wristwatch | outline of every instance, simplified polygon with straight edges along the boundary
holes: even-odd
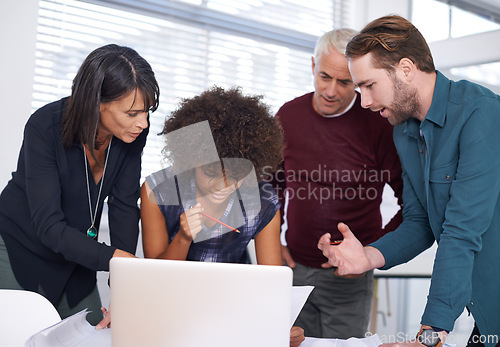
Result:
[[[421,329],[417,335],[416,337],[417,341],[425,346],[430,347],[442,347],[443,345],[439,336],[439,333],[435,331],[432,329]]]

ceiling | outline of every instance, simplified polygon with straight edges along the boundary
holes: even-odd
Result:
[[[450,5],[452,5],[462,9],[476,14],[487,19],[495,22],[500,24],[500,0],[437,0]]]

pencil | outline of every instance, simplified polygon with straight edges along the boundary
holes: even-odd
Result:
[[[238,233],[240,233],[241,232],[237,229],[233,227],[232,227],[225,223],[203,212],[201,212],[201,214],[210,219]]]
[[[330,245],[338,245],[343,242],[342,241],[342,240],[335,240],[331,242]]]

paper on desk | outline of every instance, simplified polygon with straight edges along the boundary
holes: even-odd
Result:
[[[110,329],[97,330],[86,321],[86,316],[89,311],[85,309],[45,329],[34,335],[26,342],[25,347],[64,347],[68,346],[81,347],[85,346],[102,347],[109,347],[111,344],[111,338]]]
[[[314,286],[292,286],[292,295],[291,318],[291,327],[292,327],[300,312],[311,292],[314,288]]]
[[[81,347],[111,347],[111,329],[107,329],[97,330],[87,322],[86,316],[89,311],[85,309],[45,329],[34,335],[26,342],[25,347],[64,347],[68,346]],[[292,289],[291,326],[292,326],[306,301],[314,286],[294,286]]]

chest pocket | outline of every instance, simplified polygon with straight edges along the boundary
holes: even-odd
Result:
[[[457,165],[458,161],[454,159],[454,161],[448,164],[431,168],[429,175],[429,179],[430,183],[443,184],[450,184],[455,178],[457,169]]]
[[[428,203],[429,219],[433,228],[433,230],[437,228],[439,229],[444,221],[445,217],[446,208],[451,196],[451,183],[455,180],[458,161],[456,160],[451,163],[433,168],[430,172],[429,181],[429,190]]]

